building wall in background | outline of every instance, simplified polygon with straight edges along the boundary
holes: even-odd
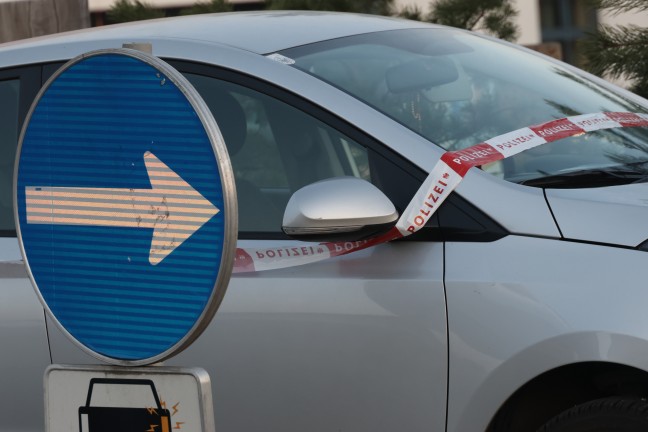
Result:
[[[90,27],[90,21],[88,7],[88,0],[34,0],[28,1],[22,0],[18,1],[0,2],[0,43],[77,29]]]

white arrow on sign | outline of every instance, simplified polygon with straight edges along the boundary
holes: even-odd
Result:
[[[148,261],[153,265],[157,265],[220,211],[151,152],[146,152],[143,157],[152,188],[148,189],[133,189],[31,186],[25,187],[27,223],[34,224],[53,224],[145,228],[153,228],[153,233]]]

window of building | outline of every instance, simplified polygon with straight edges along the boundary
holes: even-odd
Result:
[[[579,48],[579,41],[589,33],[595,31],[597,27],[597,19],[596,10],[588,0],[540,0],[540,7],[542,38],[543,42],[557,42],[561,44],[564,61],[578,66],[582,65]]]

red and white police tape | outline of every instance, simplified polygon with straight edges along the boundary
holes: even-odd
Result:
[[[354,242],[300,243],[292,246],[263,248],[237,248],[234,264],[234,273],[256,272],[291,267],[320,261],[329,258],[347,254],[410,235],[420,230],[449,195],[459,184],[470,168],[501,160],[540,145],[561,139],[604,129],[628,127],[648,127],[648,114],[639,114],[627,112],[606,112],[573,116],[515,130],[462,150],[444,153],[421,186],[393,228],[385,234],[366,240]]]

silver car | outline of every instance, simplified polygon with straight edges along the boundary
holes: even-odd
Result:
[[[220,431],[538,431],[648,430],[648,254],[648,127],[648,101],[590,75],[525,49],[465,31],[392,18],[327,13],[279,12],[195,16],[105,27],[0,45],[0,431],[43,430],[42,374],[49,363],[85,364],[98,362],[73,344],[44,312],[25,272],[15,232],[12,205],[13,166],[21,125],[39,89],[64,62],[85,52],[136,42],[151,44],[153,53],[181,72],[200,93],[219,124],[233,163],[239,202],[239,249],[256,251],[255,265],[238,268],[215,320],[192,346],[164,364],[203,367],[212,375],[216,428]],[[543,131],[557,139],[468,170],[458,187],[416,233],[402,239],[304,265],[283,265],[286,254],[308,255],[311,245],[334,238],[341,250],[394,227],[368,215],[362,227],[352,226],[354,201],[365,202],[349,177],[361,178],[402,214],[441,157],[496,138],[503,151],[523,142],[507,140],[508,134],[548,122],[579,119],[583,131],[563,137],[559,128]],[[324,228],[314,233],[308,222],[283,223],[297,204],[325,202]],[[607,122],[607,128],[589,127],[585,122]]]

